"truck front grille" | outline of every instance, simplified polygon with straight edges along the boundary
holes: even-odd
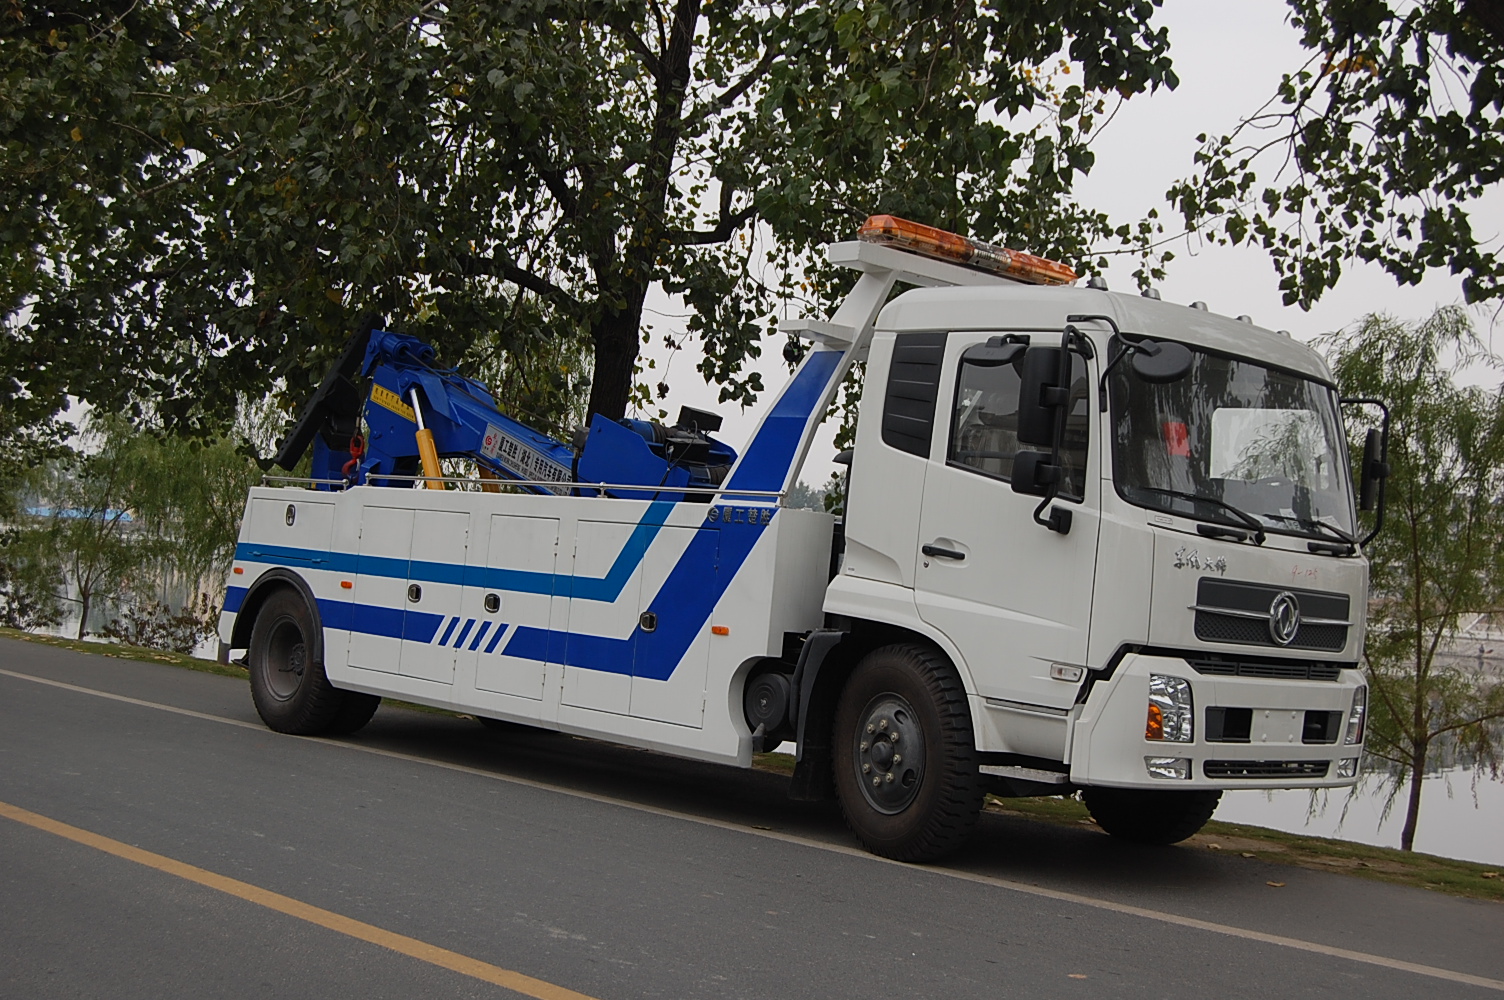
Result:
[[[1347,644],[1350,601],[1347,595],[1204,577],[1199,580],[1194,615],[1195,635],[1203,641],[1261,646],[1277,646],[1270,634],[1268,616],[1272,602],[1279,594],[1287,592],[1296,598],[1303,619],[1317,619],[1303,622],[1286,648],[1339,651]]]
[[[1340,678],[1342,665],[1333,663],[1300,661],[1260,661],[1216,659],[1212,660],[1191,659],[1187,661],[1193,669],[1202,674],[1225,676],[1236,676],[1277,679],[1335,681]]]
[[[1305,778],[1324,778],[1328,773],[1330,762],[1324,760],[1304,761],[1206,760],[1203,764],[1203,773],[1207,778],[1222,779]]]

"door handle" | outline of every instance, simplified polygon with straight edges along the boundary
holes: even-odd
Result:
[[[409,601],[415,603],[421,601],[422,589],[420,585],[414,583],[409,585],[407,592],[407,597]]]
[[[924,544],[921,550],[923,555],[927,556],[950,559],[958,561],[964,561],[966,557],[965,553],[933,544]]]

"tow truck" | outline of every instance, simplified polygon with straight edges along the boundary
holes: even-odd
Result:
[[[1322,357],[1288,335],[1146,294],[1118,294],[1058,263],[884,215],[826,254],[859,275],[833,316],[781,324],[808,349],[740,452],[717,438],[718,416],[686,407],[674,424],[595,417],[567,443],[505,416],[486,387],[441,364],[430,346],[397,332],[363,329],[333,366],[277,457],[289,471],[312,446],[312,477],[271,479],[249,493],[220,624],[221,641],[244,656],[257,713],[274,731],[345,735],[363,726],[384,696],[744,768],[759,753],[792,743],[794,798],[837,798],[853,832],[871,852],[910,862],[956,850],[976,825],[984,796],[1079,794],[1099,825],[1112,835],[1141,843],[1177,843],[1202,828],[1225,789],[1340,787],[1358,780],[1367,704],[1360,664],[1367,596],[1365,545],[1381,525],[1388,427],[1370,419],[1355,492],[1339,395]],[[785,505],[835,393],[858,362],[865,377],[841,516]],[[1374,530],[1361,539],[1357,510],[1378,507]]]

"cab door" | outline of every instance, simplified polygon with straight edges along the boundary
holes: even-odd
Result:
[[[1093,362],[1074,354],[1061,495],[1051,503],[1071,511],[1072,523],[1066,535],[1046,529],[1032,518],[1041,498],[1013,492],[1011,482],[1014,455],[1020,450],[1017,434],[1021,361],[1003,365],[965,359],[967,349],[986,343],[987,334],[954,334],[948,338],[928,473],[925,480],[916,557],[916,602],[922,619],[944,632],[960,650],[981,696],[1062,713],[1073,704],[1079,684],[1051,678],[1051,664],[1085,666],[1099,520],[1099,444],[1089,439],[1095,412]],[[1059,334],[1034,334],[1030,340],[1037,346],[1059,346]]]

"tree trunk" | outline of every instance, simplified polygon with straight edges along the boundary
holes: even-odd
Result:
[[[683,105],[691,80],[696,26],[700,16],[701,0],[677,0],[670,31],[656,68],[655,107],[649,154],[644,159],[637,205],[641,211],[619,259],[613,245],[600,255],[596,265],[602,301],[609,301],[613,291],[624,302],[620,308],[609,307],[593,325],[594,366],[589,412],[614,420],[625,416],[637,360],[643,304],[665,229],[664,214],[682,122]]]
[[[81,614],[77,634],[77,639],[82,640],[85,638],[87,621],[91,607],[91,594],[86,590],[80,592]]]
[[[1417,743],[1409,765],[1410,781],[1405,823],[1401,835],[1401,850],[1412,851],[1418,823],[1418,817],[1421,801],[1422,785],[1428,748],[1425,743]]]
[[[605,312],[595,323],[591,332],[594,345],[594,367],[588,411],[614,421],[624,417],[631,393],[639,347],[639,334],[643,305],[647,289],[644,279],[640,284],[621,290],[626,301],[622,309]],[[640,268],[634,273],[645,274]]]

